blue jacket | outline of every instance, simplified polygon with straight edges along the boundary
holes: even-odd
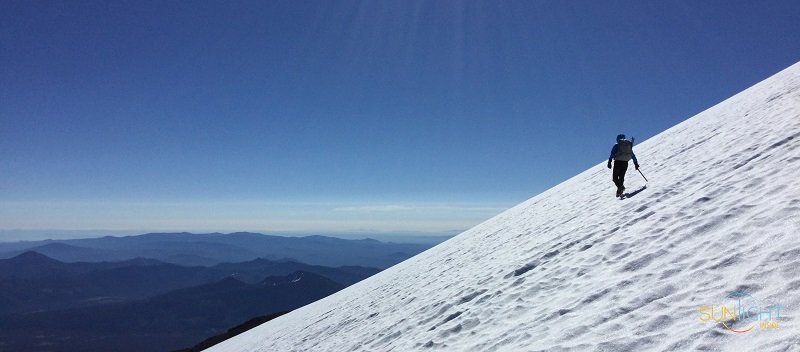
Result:
[[[618,150],[618,144],[615,144],[612,148],[608,162],[610,163],[616,155],[616,154]],[[634,163],[634,165],[638,165],[638,162],[636,157],[634,153],[632,151],[632,159]]]

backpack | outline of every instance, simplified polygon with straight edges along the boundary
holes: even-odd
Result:
[[[622,139],[617,142],[618,147],[614,159],[620,161],[626,161],[626,162],[631,160],[633,155],[632,146],[633,146],[633,142],[626,139]]]

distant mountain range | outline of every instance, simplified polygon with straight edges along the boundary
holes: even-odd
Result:
[[[346,286],[379,272],[377,268],[350,266],[336,268],[310,265],[293,261],[272,261],[260,259],[239,263],[224,263],[209,267],[196,266],[187,267],[141,258],[121,262],[81,263],[64,263],[35,252],[29,251],[11,259],[0,260],[0,314],[27,313],[45,310],[63,309],[107,303],[135,300],[169,292],[178,289],[215,282],[228,277],[246,283],[255,283],[268,276],[283,275],[298,271],[313,272]]]
[[[198,266],[186,267],[150,259],[137,258],[119,262],[87,262],[65,263],[30,250],[13,258],[0,260],[0,351],[167,351],[193,345],[254,317],[288,311],[322,298],[380,271],[380,269],[356,266],[330,267],[311,265],[289,260],[272,261],[261,258],[241,263],[223,263],[208,267]]]
[[[327,296],[433,246],[429,244],[386,243],[374,240],[348,240],[324,236],[286,237],[247,233],[221,234],[154,233],[135,236],[0,243],[0,351],[120,351],[168,351],[198,344],[206,346],[239,330]]]
[[[349,240],[324,236],[286,237],[253,233],[212,234],[168,233],[152,233],[142,235],[118,237],[110,236],[86,239],[52,240],[0,243],[0,259],[11,258],[31,250],[64,262],[86,262],[123,261],[138,258],[152,258],[162,262],[186,266],[211,266],[222,263],[241,262],[261,258],[273,260],[288,258],[304,263],[334,267],[352,265],[386,268],[420,253],[436,244],[404,243],[381,242],[373,239]]]

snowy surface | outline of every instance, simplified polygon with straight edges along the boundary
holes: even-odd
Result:
[[[634,147],[649,184],[631,167],[626,180],[628,193],[642,190],[625,200],[616,200],[610,172],[604,162],[444,243],[345,290],[269,322],[209,350],[214,351],[687,351],[800,351],[800,176],[800,63]],[[779,328],[767,329],[758,326],[745,333],[735,333],[713,321],[701,321],[701,306],[722,305],[727,294],[741,290],[766,305],[781,305]],[[727,321],[735,329],[746,328],[746,322]]]

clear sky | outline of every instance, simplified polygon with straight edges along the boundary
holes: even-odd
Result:
[[[606,159],[616,134],[625,133],[643,141],[800,60],[800,3],[796,1],[152,1],[5,1],[0,2],[0,230],[82,229],[199,231],[434,232],[466,229]],[[644,171],[648,166],[647,155],[638,155]]]

